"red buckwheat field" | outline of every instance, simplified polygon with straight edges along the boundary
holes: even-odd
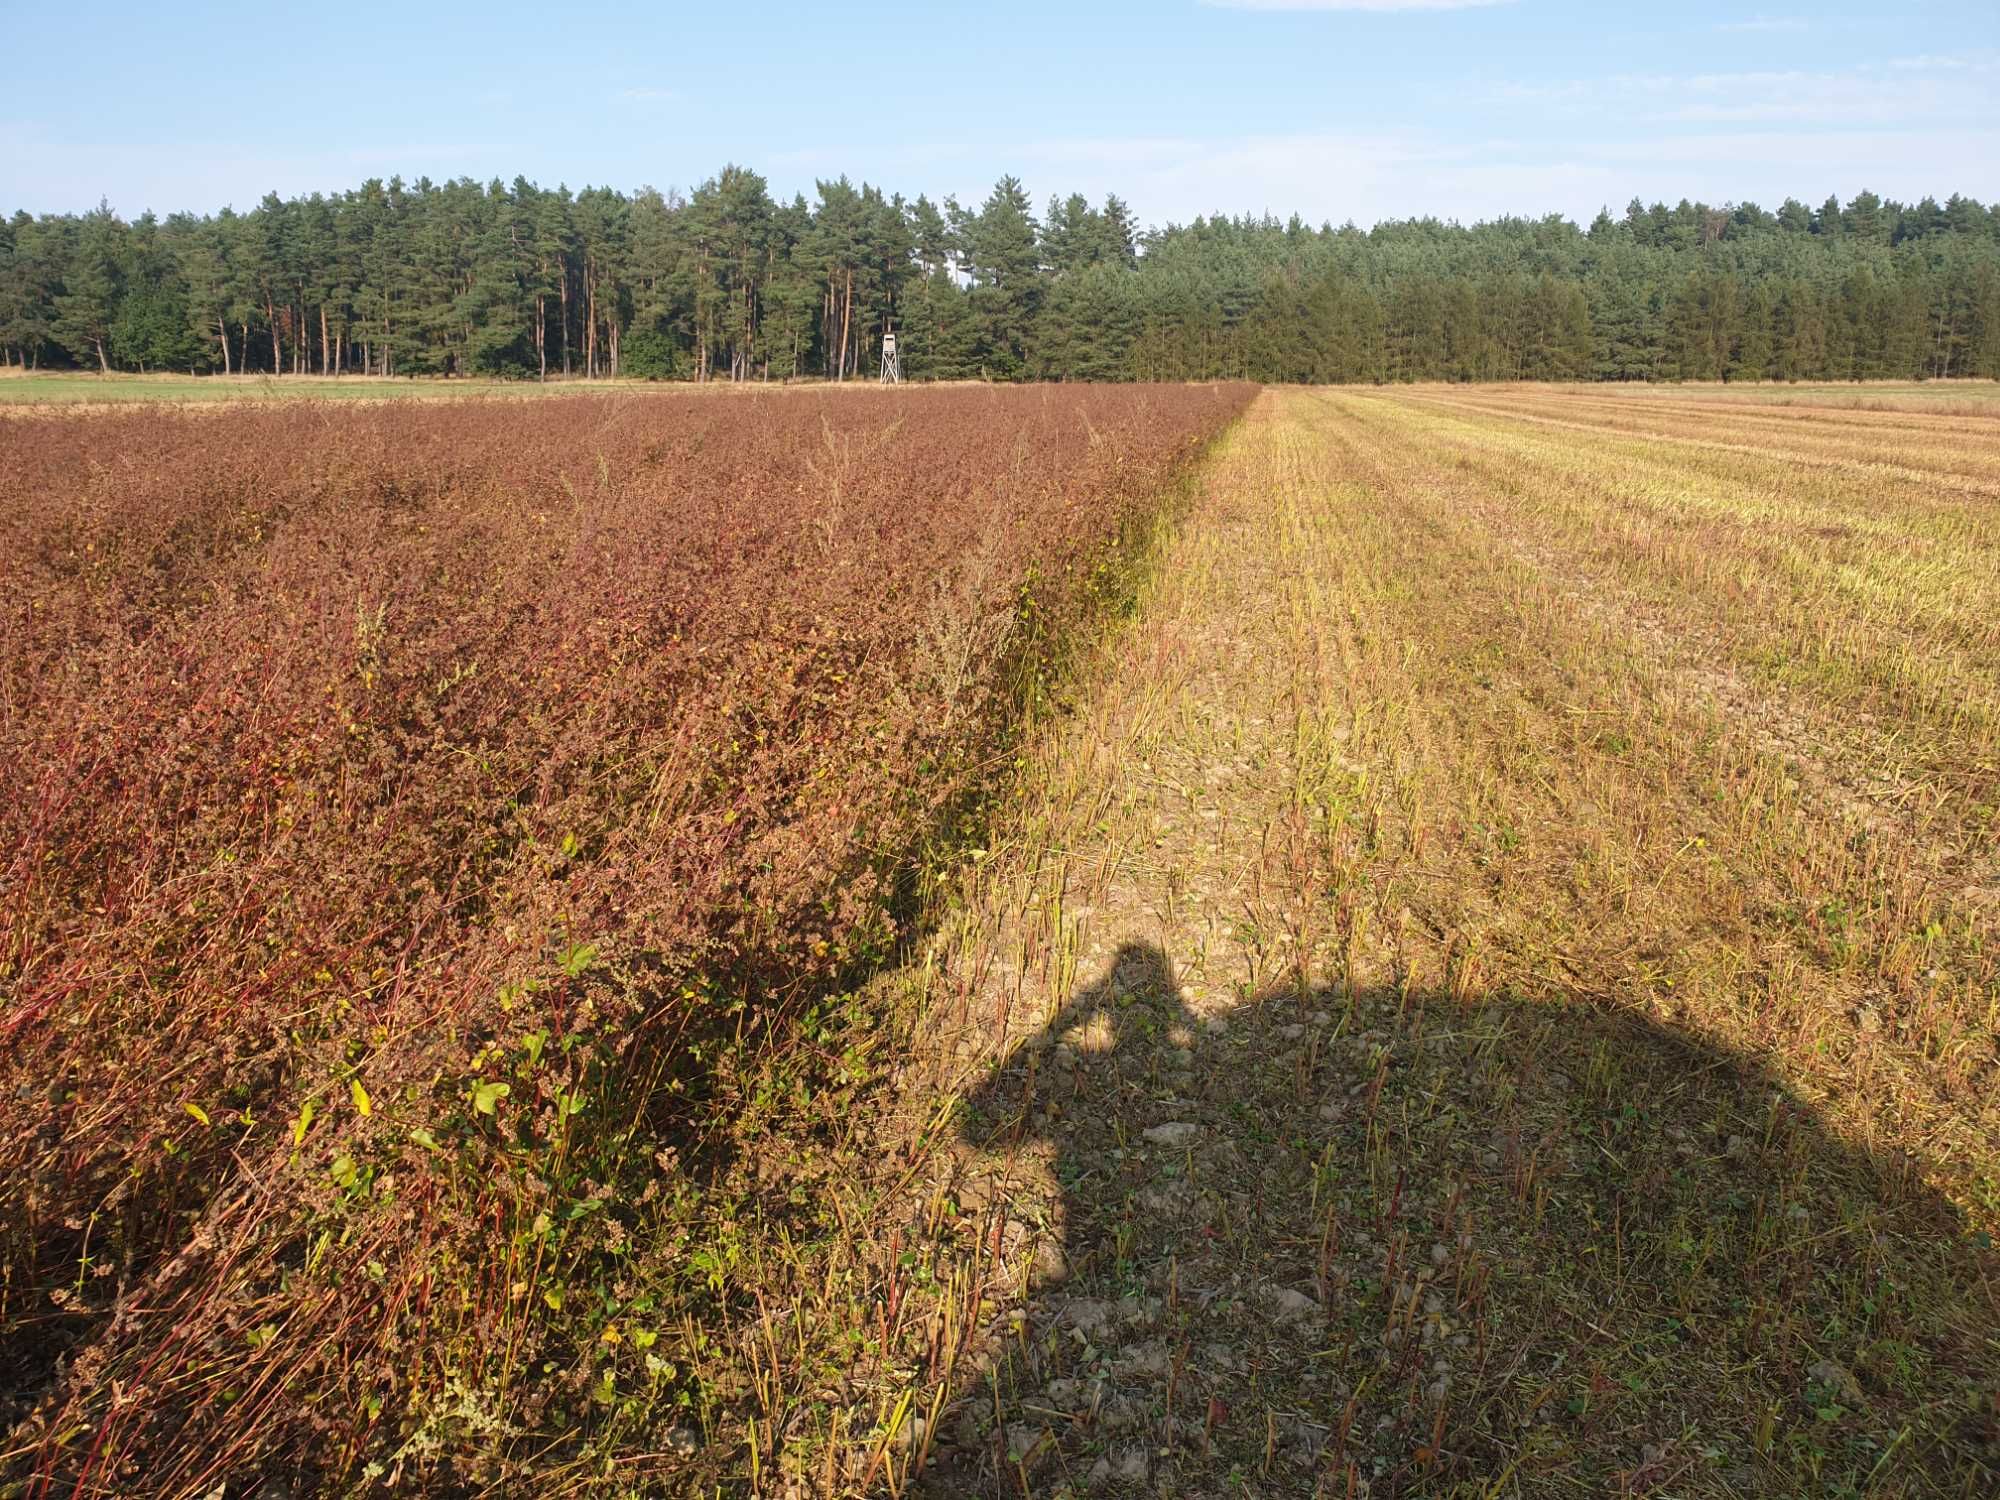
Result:
[[[912,862],[977,809],[984,772],[1070,621],[1107,605],[1122,537],[1248,397],[1247,386],[563,399],[519,404],[258,407],[33,419],[9,425],[0,500],[5,690],[0,743],[14,785],[0,808],[4,874],[0,1347],[17,1446],[43,1480],[112,1490],[142,1468],[160,1491],[310,1446],[310,1471],[329,1484],[396,1453],[445,1356],[467,1391],[523,1382],[495,1407],[530,1430],[549,1397],[527,1381],[571,1335],[557,1272],[624,1250],[614,1184],[626,1159],[703,1125],[704,1049],[881,960],[896,939]],[[401,1456],[421,1468],[449,1438]]]

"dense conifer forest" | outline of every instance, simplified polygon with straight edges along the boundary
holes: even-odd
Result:
[[[731,166],[690,193],[544,190],[527,181],[371,181],[340,195],[265,199],[249,213],[15,216],[0,226],[0,357],[28,368],[252,373],[755,379],[872,377],[885,327],[898,330],[908,377],[1085,380],[1248,378],[1267,381],[1837,379],[2000,377],[2000,210],[1961,196],[1903,204],[1863,192],[1845,204],[1631,205],[1584,228],[1559,216],[1460,225],[1427,218],[1360,228],[1224,216],[1145,231],[1120,199],[1053,198],[1039,213],[1017,179],[1003,178],[976,209],[839,181],[818,183],[816,199],[775,200],[757,173]]]

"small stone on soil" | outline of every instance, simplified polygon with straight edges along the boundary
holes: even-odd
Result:
[[[1318,1320],[1323,1311],[1314,1299],[1292,1288],[1271,1288],[1268,1297],[1276,1316],[1285,1322],[1298,1323]]]
[[[1098,1460],[1090,1472],[1089,1479],[1094,1486],[1113,1483],[1142,1484],[1148,1479],[1150,1467],[1148,1456],[1143,1446],[1134,1445],[1123,1448],[1115,1455],[1108,1454]]]

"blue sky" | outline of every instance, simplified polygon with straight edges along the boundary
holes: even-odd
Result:
[[[446,4],[57,6],[0,0],[13,83],[0,103],[0,210],[74,211],[105,197],[122,213],[248,206],[264,193],[346,188],[371,175],[495,177],[685,189],[731,160],[756,168],[785,195],[842,172],[902,191],[977,200],[1002,171],[1018,174],[1034,194],[1118,191],[1154,224],[1214,211],[1300,213],[1315,222],[1431,214],[1468,221],[1506,212],[1589,214],[1632,197],[1819,201],[1870,187],[1888,196],[2000,195],[2000,5],[1942,0],[1856,4],[1619,6],[1562,0],[1144,0],[946,4]]]

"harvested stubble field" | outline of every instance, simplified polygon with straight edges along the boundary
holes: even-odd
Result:
[[[594,403],[51,422],[1,496],[15,581],[6,735],[27,774],[10,809],[6,1147],[32,1169],[8,1183],[7,1380],[20,1399],[7,1461],[34,1493],[392,1491],[796,1495],[1965,1495],[2000,1487],[2000,417],[1975,404],[1786,405],[1768,391],[1440,388],[1263,392],[1168,505],[1175,462],[1240,409],[1247,392],[1022,393],[690,405]],[[878,453],[959,503],[868,489]]]
[[[1038,772],[938,944],[928,1016],[938,1100],[969,1099],[966,1130],[931,1178],[940,1203],[976,1205],[977,1251],[934,1241],[917,1262],[963,1296],[938,1327],[982,1327],[920,1436],[929,1493],[1988,1496],[2000,1482],[2000,1290],[1991,1236],[2000,1223],[2000,865],[2000,423],[1990,416],[1795,411],[1668,393],[1439,388],[1266,394],[1213,462],[1202,500],[1163,549],[1134,629],[1105,645],[1095,695],[1036,745]],[[1003,1311],[982,1325],[973,1287]]]
[[[1971,416],[2000,414],[2000,382],[1952,379],[1917,382],[1895,381],[1867,381],[1784,383],[1691,382],[1666,388],[1641,384],[1594,384],[1543,387],[1601,399],[1612,398],[1648,405],[1659,402],[1712,406],[1741,414],[1747,408],[1770,406]]]
[[[0,492],[4,649],[0,1062],[0,1379],[5,1471],[32,1493],[240,1494],[266,1477],[293,1487],[476,1488],[601,1453],[661,1450],[661,1431],[707,1414],[700,1372],[709,1280],[676,1231],[715,1132],[755,1111],[737,1069],[764,1046],[811,1049],[828,987],[883,963],[913,916],[926,854],[979,817],[984,771],[1058,662],[1064,631],[1117,601],[1130,536],[1249,394],[1248,387],[912,392],[871,399],[613,400],[359,409],[277,404],[197,417],[162,410],[9,423]]]

